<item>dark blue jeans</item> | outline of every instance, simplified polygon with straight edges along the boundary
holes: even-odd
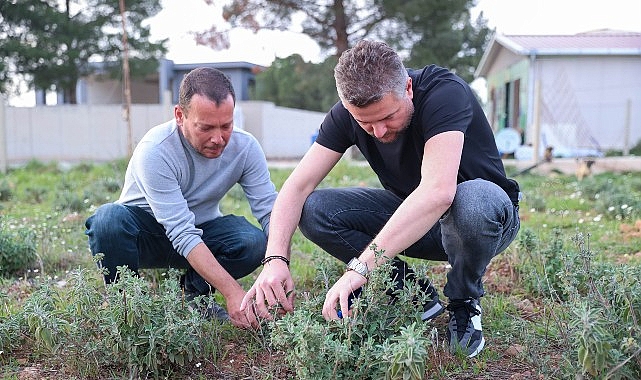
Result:
[[[480,298],[484,293],[482,278],[491,259],[506,248],[515,238],[520,227],[518,208],[501,188],[492,182],[478,179],[460,183],[451,207],[430,230],[425,236],[401,253],[405,256],[429,260],[447,261],[451,264],[443,294],[452,299]],[[389,191],[383,189],[361,188],[343,188],[339,189],[317,189],[305,201],[299,228],[304,235],[328,253],[346,263],[352,258],[359,256],[387,222],[403,200]]]
[[[102,253],[104,257],[100,264],[109,271],[104,277],[108,284],[116,280],[116,267],[125,266],[134,271],[145,268],[170,268],[187,269],[185,276],[185,289],[190,292],[207,295],[212,290],[208,283],[191,267],[186,259],[176,251],[165,233],[164,227],[149,213],[135,206],[129,206],[113,203],[100,206],[86,222],[86,232],[92,254]],[[263,231],[250,223],[243,216],[227,215],[195,226],[203,231],[202,238],[222,267],[234,278],[241,278],[253,272],[260,264],[266,249],[266,236]]]

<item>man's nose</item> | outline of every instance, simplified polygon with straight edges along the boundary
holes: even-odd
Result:
[[[212,143],[219,144],[223,142],[222,133],[220,130],[215,129],[211,132],[210,136],[210,140]]]
[[[376,138],[380,138],[384,136],[386,134],[387,130],[385,123],[372,123],[371,125],[373,134]]]

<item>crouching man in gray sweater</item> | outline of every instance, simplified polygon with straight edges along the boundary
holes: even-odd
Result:
[[[127,167],[123,189],[118,201],[100,206],[86,221],[86,232],[92,254],[104,254],[101,264],[107,270],[106,283],[116,282],[117,266],[125,266],[134,271],[143,268],[186,268],[184,282],[186,298],[192,299],[217,289],[226,300],[227,312],[218,305],[210,305],[207,316],[230,320],[237,327],[250,327],[258,324],[253,308],[239,310],[245,292],[236,279],[246,276],[258,268],[265,253],[270,214],[276,195],[264,154],[257,140],[251,134],[233,128],[235,93],[229,78],[217,69],[199,68],[187,74],[181,83],[178,103],[174,108],[175,119],[150,129],[138,144]],[[252,213],[263,229],[257,228],[243,217],[221,214],[220,200],[236,183],[240,184],[249,202]]]

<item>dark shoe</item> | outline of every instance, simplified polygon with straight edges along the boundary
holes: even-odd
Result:
[[[440,302],[438,292],[432,285],[430,280],[426,278],[417,280],[416,273],[401,259],[395,258],[392,263],[392,276],[394,279],[394,288],[389,290],[388,293],[391,297],[391,303],[396,302],[396,298],[395,293],[404,288],[406,282],[416,282],[420,288],[421,291],[431,299],[422,305],[422,310],[421,317],[422,321],[428,321],[437,317],[443,313],[445,309],[442,303]],[[418,303],[416,299],[414,303]]]
[[[428,321],[435,318],[444,312],[445,309],[439,298],[438,292],[432,285],[429,279],[424,279],[416,280],[416,274],[404,261],[398,258],[394,258],[392,264],[392,271],[391,275],[394,283],[393,287],[387,290],[386,293],[390,298],[390,304],[394,304],[397,300],[396,293],[400,291],[405,287],[405,283],[409,281],[417,281],[421,291],[431,299],[422,305],[423,311],[421,315],[422,321]],[[352,292],[348,299],[348,307],[351,308],[354,298],[358,298],[362,292],[362,288],[358,288]],[[339,309],[337,317],[342,318],[342,313]]]
[[[211,320],[214,319],[220,321],[228,321],[230,318],[226,310],[220,305],[210,298],[210,294],[206,295],[201,295],[196,293],[184,292],[184,299],[189,308],[198,310],[203,318],[207,320]],[[196,297],[200,297],[199,303],[196,301]]]
[[[423,304],[423,312],[421,316],[422,321],[428,321],[433,319],[437,317],[443,313],[445,309],[443,305],[440,301],[439,296],[437,291],[432,285],[430,281],[427,279],[425,280],[419,280],[418,283],[424,293],[430,297],[430,300]]]
[[[475,356],[484,348],[485,342],[482,331],[481,321],[482,309],[478,299],[468,299],[464,300],[450,300],[447,309],[450,314],[450,318],[447,332],[447,336],[451,353],[463,352],[467,357],[471,358]]]
[[[211,297],[216,290],[210,286],[192,269],[190,269],[180,277],[180,285],[184,293],[184,302],[191,308],[198,310],[203,318],[210,320],[228,321],[230,318],[226,310],[212,299]],[[194,300],[198,297],[200,297],[199,303]]]
[[[202,313],[203,319],[210,320],[214,319],[220,321],[229,321],[230,317],[225,309],[217,303],[213,301],[211,301]]]

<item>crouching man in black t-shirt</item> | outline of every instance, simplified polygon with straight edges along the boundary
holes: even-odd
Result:
[[[420,310],[425,321],[445,310],[429,280],[417,278],[397,255],[450,262],[451,266],[443,292],[450,299],[447,306],[450,316],[448,335],[451,352],[462,350],[470,357],[477,355],[486,344],[482,334],[480,297],[484,294],[482,278],[491,259],[506,248],[514,239],[520,227],[518,211],[519,188],[516,182],[507,178],[491,129],[481,107],[467,83],[448,70],[431,64],[419,70],[406,69],[398,55],[383,42],[362,41],[343,53],[335,69],[336,86],[341,101],[334,105],[323,121],[317,139],[280,190],[271,215],[269,238],[264,269],[243,300],[242,308],[255,302],[258,314],[269,319],[268,307],[279,304],[287,311],[293,311],[293,282],[288,267],[291,238],[298,225],[304,235],[333,256],[348,264],[347,271],[328,291],[322,312],[327,320],[349,314],[348,298],[368,281],[368,273],[376,269],[381,259],[371,247],[393,261],[394,271],[398,281],[416,280],[425,291],[433,295],[432,300]],[[384,189],[364,188],[315,189],[348,149],[355,144],[379,178]]]

